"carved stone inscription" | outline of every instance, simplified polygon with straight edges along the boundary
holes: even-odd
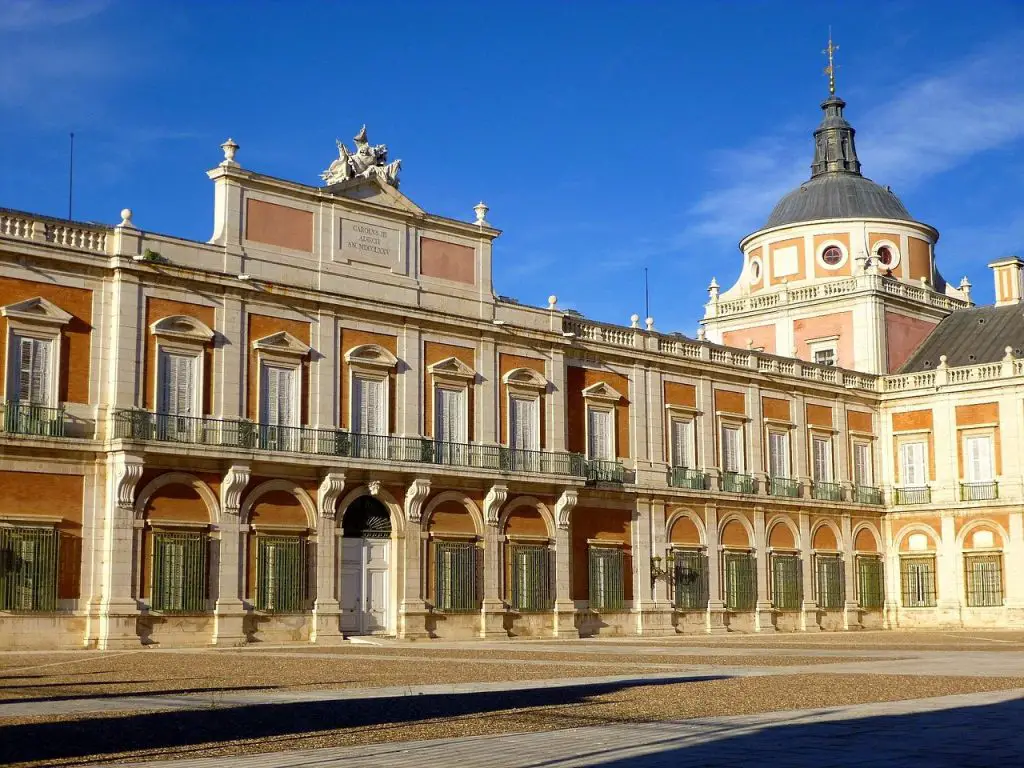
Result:
[[[346,219],[340,219],[341,236],[340,241],[340,260],[392,268],[397,265],[399,257],[399,234],[398,230],[374,224]]]

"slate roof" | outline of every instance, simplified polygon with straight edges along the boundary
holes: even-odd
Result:
[[[988,306],[956,311],[944,318],[930,335],[918,347],[900,370],[901,373],[933,370],[938,366],[940,355],[946,355],[948,367],[985,364],[1002,360],[1007,346],[1012,347],[1015,358],[1024,355],[1024,305],[1014,304],[1003,306]]]
[[[814,177],[783,197],[775,207],[765,224],[765,228],[823,219],[846,218],[874,218],[904,220],[912,220],[911,216],[900,200],[890,189],[883,187],[860,175],[848,172],[831,172]]]

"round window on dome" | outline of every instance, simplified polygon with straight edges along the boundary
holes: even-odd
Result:
[[[899,254],[895,246],[887,242],[876,245],[874,252],[878,267],[884,270],[890,270],[899,264]]]
[[[762,273],[762,269],[761,260],[754,258],[756,259],[751,260],[749,265],[750,277],[751,281],[755,283],[760,282]]]
[[[828,266],[834,267],[840,265],[843,260],[843,251],[837,246],[828,246],[822,253],[821,260]]]

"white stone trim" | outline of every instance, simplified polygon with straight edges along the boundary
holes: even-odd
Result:
[[[839,240],[829,239],[819,244],[815,250],[815,263],[822,268],[829,271],[836,271],[842,269],[849,262],[849,250],[847,246]],[[832,247],[838,247],[842,254],[840,262],[834,265],[828,265],[823,258],[824,251]]]
[[[150,333],[159,338],[165,338],[188,344],[203,345],[211,341],[214,336],[214,331],[197,319],[186,315],[175,315],[162,318],[150,324]]]

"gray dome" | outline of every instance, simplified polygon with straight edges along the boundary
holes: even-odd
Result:
[[[773,210],[765,224],[765,228],[824,219],[849,218],[875,218],[901,220],[912,220],[911,216],[900,200],[890,189],[881,186],[858,174],[846,172],[827,172],[815,176],[782,198]]]

